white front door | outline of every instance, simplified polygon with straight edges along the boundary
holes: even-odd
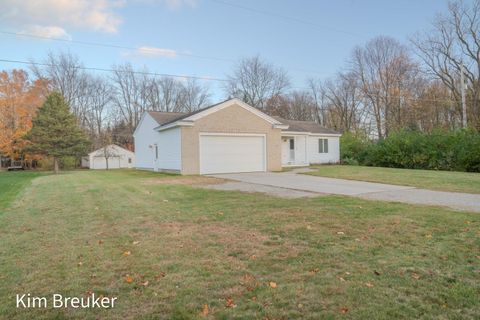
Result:
[[[200,174],[224,173],[247,172],[266,171],[266,148],[265,135],[235,134],[200,134],[199,138],[200,142],[199,148]]]

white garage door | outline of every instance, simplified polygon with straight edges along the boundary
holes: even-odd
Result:
[[[265,171],[266,166],[265,155],[265,136],[261,135],[200,135],[200,174],[223,173],[246,172]]]
[[[106,169],[106,159],[103,157],[94,157],[93,160],[93,164],[91,168],[92,169]],[[109,157],[108,161],[109,167],[109,169],[116,169],[120,168],[120,158],[118,157]]]

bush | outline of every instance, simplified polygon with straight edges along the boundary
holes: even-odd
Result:
[[[391,134],[385,139],[372,143],[351,134],[343,136],[341,142],[341,158],[343,163],[388,167],[416,169],[449,170],[480,172],[480,134],[476,132],[467,130],[460,130],[452,131],[438,130],[428,134],[413,130],[403,130]]]
[[[364,161],[368,147],[372,144],[364,135],[350,133],[346,132],[348,133],[344,133],[340,139],[340,156],[342,163],[350,162],[355,161],[357,164]]]

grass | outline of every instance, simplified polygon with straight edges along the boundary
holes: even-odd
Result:
[[[0,215],[4,209],[8,207],[11,202],[19,195],[24,188],[30,184],[33,179],[45,173],[34,172],[30,171],[31,172],[0,172]]]
[[[69,173],[37,177],[0,218],[0,319],[201,319],[204,305],[208,305],[208,319],[472,319],[480,317],[480,215],[432,207],[379,202],[336,196],[292,200],[269,197],[264,195],[199,189],[188,185],[196,178],[132,171],[80,171]],[[15,309],[15,293],[27,293],[50,297],[54,293],[73,296],[86,296],[92,292],[119,299],[114,309]]]
[[[310,168],[317,170],[306,174],[326,177],[366,181],[409,186],[434,190],[471,193],[480,194],[480,173],[455,172],[447,171],[419,170],[376,167],[359,166],[337,165],[326,165],[322,166],[314,166]]]

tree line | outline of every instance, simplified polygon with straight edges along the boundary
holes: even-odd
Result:
[[[454,130],[463,126],[465,122],[471,130],[480,131],[480,0],[475,0],[471,5],[460,1],[451,2],[446,13],[437,16],[432,22],[431,29],[415,34],[407,44],[390,37],[379,36],[353,49],[346,63],[336,75],[328,79],[308,78],[301,89],[293,88],[291,79],[287,71],[270,63],[258,55],[239,60],[227,75],[223,85],[224,97],[237,97],[269,114],[295,120],[310,120],[343,132],[349,132],[381,140],[402,129],[408,128],[428,133],[437,129]],[[212,95],[207,82],[194,78],[177,78],[155,75],[146,68],[136,70],[128,63],[112,66],[112,73],[100,75],[87,70],[78,57],[66,52],[52,52],[44,59],[33,63],[31,69],[0,72],[0,153],[15,158],[20,156],[22,148],[22,136],[28,131],[35,112],[50,92],[59,92],[73,113],[78,124],[88,136],[93,149],[104,146],[108,141],[133,149],[133,132],[145,110],[173,112],[191,112],[210,104]],[[462,89],[467,111],[462,106]]]

